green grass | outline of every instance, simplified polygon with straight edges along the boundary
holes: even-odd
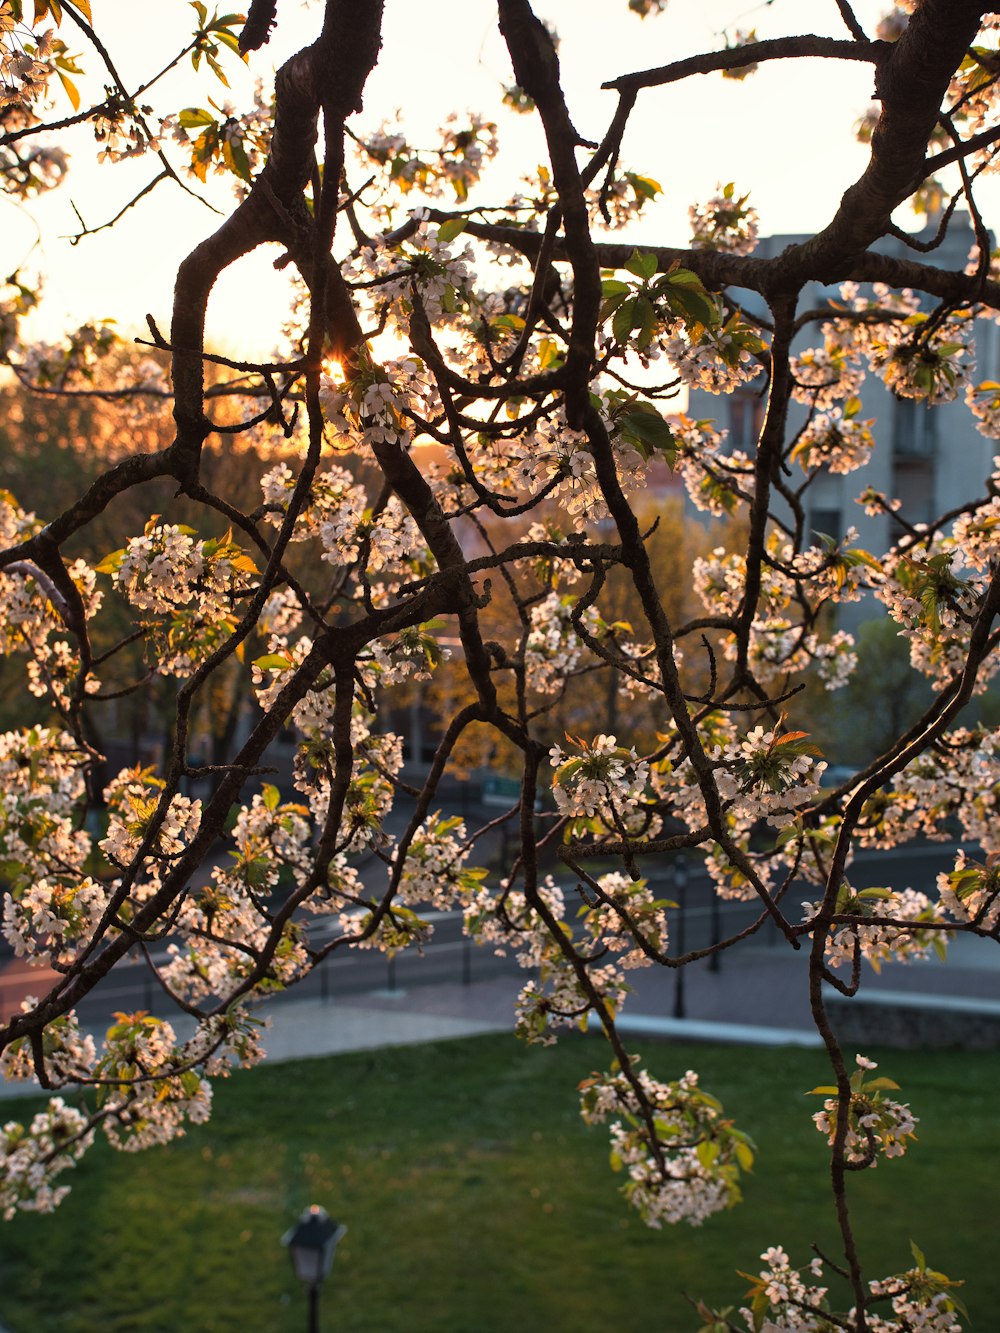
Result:
[[[649,1047],[651,1072],[669,1078],[692,1066],[760,1146],[758,1170],[747,1182],[743,1206],[696,1229],[648,1230],[626,1210],[608,1166],[606,1133],[579,1122],[575,1087],[581,1076],[605,1063],[606,1047],[599,1039],[568,1040],[556,1048],[525,1050],[508,1037],[490,1037],[266,1067],[219,1085],[214,1120],[167,1148],[131,1157],[96,1147],[74,1175],[73,1192],[53,1217],[21,1216],[0,1228],[0,1319],[18,1333],[85,1333],[144,1330],[172,1333],[302,1333],[306,1306],[279,1239],[305,1204],[318,1201],[349,1226],[321,1304],[323,1329],[402,1333],[645,1333],[698,1327],[681,1291],[737,1304],[747,1285],[734,1270],[756,1270],[760,1250],[779,1242],[804,1265],[812,1240],[836,1252],[823,1143],[809,1121],[816,1101],[801,1094],[828,1077],[820,1053],[690,1046]],[[885,1162],[851,1181],[869,1277],[907,1268],[911,1236],[934,1267],[968,1280],[964,1294],[977,1329],[991,1329],[1000,1301],[1000,1273],[995,1262],[997,1221],[996,1110],[1000,1071],[991,1055],[883,1053],[881,1071],[896,1079],[921,1119],[918,1142],[903,1160]],[[4,1103],[3,1116],[24,1115],[27,1103]]]

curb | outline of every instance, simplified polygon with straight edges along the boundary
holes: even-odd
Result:
[[[616,1028],[626,1035],[645,1036],[725,1044],[768,1046],[793,1046],[803,1048],[820,1048],[823,1044],[818,1032],[703,1020],[671,1018],[635,1014],[623,1015],[616,1018]],[[588,1029],[600,1030],[602,1026],[598,1017],[592,1013],[588,1021]]]

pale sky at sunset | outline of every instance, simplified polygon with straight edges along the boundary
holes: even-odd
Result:
[[[641,94],[623,153],[624,165],[660,180],[664,198],[635,234],[642,240],[681,244],[687,240],[687,205],[712,193],[717,182],[735,181],[759,209],[762,233],[813,230],[827,221],[844,189],[864,168],[867,151],[853,140],[851,126],[871,100],[873,70],[867,64],[811,60],[771,63],[742,84],[713,75]],[[92,132],[85,127],[71,142],[73,160],[68,183],[28,207],[45,240],[31,255],[36,226],[4,201],[1,219],[8,270],[21,261],[48,274],[44,315],[36,325],[43,337],[88,318],[115,317],[123,328],[140,327],[148,309],[167,327],[174,270],[184,254],[217,224],[213,214],[165,182],[115,229],[71,247],[62,237],[74,230],[73,200],[90,226],[107,219],[156,172],[155,158],[98,170]],[[537,117],[514,117],[499,107],[499,86],[511,76],[490,0],[386,0],[384,53],[368,87],[360,128],[377,124],[403,107],[403,126],[420,145],[432,142],[432,128],[451,110],[479,110],[498,120],[502,153],[477,199],[501,200],[515,187],[519,172],[542,160]],[[588,138],[599,139],[616,104],[615,94],[599,91],[602,80],[722,45],[724,31],[755,27],[760,38],[798,30],[847,37],[834,0],[672,0],[665,15],[641,21],[627,10],[626,0],[538,0],[535,10],[560,32],[564,83],[576,126]],[[181,0],[93,0],[94,19],[127,81],[158,68],[189,35],[192,12]],[[194,77],[188,63],[154,101],[157,113],[214,99],[248,106],[255,76],[270,80],[274,66],[312,38],[321,15],[319,3],[278,0],[279,25],[269,46],[254,54],[247,70],[233,57],[223,59],[233,87],[229,92],[211,76]],[[260,259],[231,274],[212,300],[209,336],[220,349],[248,356],[268,354],[276,333],[284,284]],[[869,34],[889,4],[862,0],[854,7]],[[212,181],[210,193],[222,209],[232,206],[228,187]],[[67,22],[62,33],[73,51],[80,48]],[[96,71],[96,59],[88,53],[85,66]]]

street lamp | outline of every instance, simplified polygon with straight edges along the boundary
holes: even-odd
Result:
[[[323,1207],[314,1204],[304,1210],[296,1224],[282,1238],[282,1243],[288,1247],[296,1276],[309,1287],[309,1312],[308,1333],[319,1333],[318,1312],[320,1287],[331,1269],[337,1244],[346,1233],[346,1226],[333,1221]]]

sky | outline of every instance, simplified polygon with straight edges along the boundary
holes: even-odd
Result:
[[[806,60],[774,62],[741,83],[714,74],[641,94],[623,150],[623,165],[659,180],[665,193],[632,234],[642,243],[685,244],[688,206],[731,179],[757,205],[763,234],[816,230],[831,216],[845,187],[864,170],[866,150],[853,139],[852,126],[871,101],[872,69],[864,63]],[[165,182],[110,231],[70,244],[76,225],[73,204],[91,227],[113,215],[157,170],[154,158],[98,168],[92,129],[82,126],[68,143],[73,157],[68,182],[22,211],[4,200],[0,220],[8,272],[20,263],[46,273],[45,302],[33,330],[46,338],[88,319],[115,319],[124,332],[143,327],[146,311],[168,326],[173,276],[183,256],[219,222],[208,209]],[[516,117],[499,107],[500,87],[512,77],[490,0],[386,0],[383,52],[368,86],[358,130],[397,120],[416,143],[433,143],[433,129],[449,111],[477,110],[498,121],[502,152],[477,197],[501,200],[514,188],[521,171],[544,159],[538,116]],[[626,0],[536,0],[535,10],[559,32],[564,84],[573,120],[585,138],[600,139],[617,102],[614,93],[600,91],[601,81],[717,47],[739,28],[756,28],[759,38],[806,30],[843,38],[847,35],[834,0],[671,0],[664,15],[643,20],[628,11]],[[212,296],[208,338],[217,350],[247,358],[269,355],[287,298],[287,281],[270,268],[278,249],[231,269]],[[186,66],[151,98],[158,113],[215,100],[249,106],[256,77],[271,82],[274,67],[314,37],[323,10],[317,0],[278,0],[278,27],[269,46],[253,54],[247,68],[234,57],[224,59],[232,88]],[[191,31],[192,10],[182,0],[91,0],[95,23],[128,83],[160,67]],[[859,0],[854,9],[869,33],[890,4]],[[233,206],[229,188],[216,179],[206,193],[224,210]],[[79,49],[67,22],[62,33],[73,50]]]

